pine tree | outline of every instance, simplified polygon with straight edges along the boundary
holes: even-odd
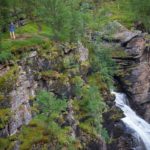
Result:
[[[49,25],[52,30],[54,36],[52,37],[56,40],[68,41],[72,40],[71,41],[76,39],[76,41],[78,36],[79,38],[79,34],[77,33],[81,33],[80,27],[81,29],[82,25],[82,19],[81,14],[77,5],[79,5],[78,0],[70,1],[72,0],[39,0],[40,3],[38,4],[40,9],[37,15],[41,17],[45,23],[46,22]]]

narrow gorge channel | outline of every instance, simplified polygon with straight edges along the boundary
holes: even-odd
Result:
[[[149,124],[135,113],[129,105],[128,99],[124,93],[112,92],[112,94],[114,94],[116,98],[115,99],[116,106],[120,108],[123,111],[124,117],[121,119],[124,124],[125,124],[126,128],[130,133],[133,137],[136,142],[136,146],[132,149],[137,150],[149,150],[150,148],[150,124]]]

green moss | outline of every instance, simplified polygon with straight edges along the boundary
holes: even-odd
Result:
[[[36,123],[33,127],[33,123],[32,125],[29,126],[31,127],[23,127],[21,133],[18,138],[20,138],[18,139],[22,142],[21,143],[20,149],[23,150],[31,149],[33,145],[39,142],[43,142],[46,140],[44,139],[48,137],[43,135],[44,131],[44,127],[43,124],[39,123],[41,124]]]
[[[0,109],[0,129],[3,129],[8,122],[10,118],[11,114],[10,109]]]
[[[94,135],[92,136],[97,136],[97,132],[96,132],[95,128],[94,128],[89,124],[87,122],[85,123],[80,123],[79,126],[84,132],[90,134],[91,136]]]
[[[37,36],[33,36],[31,37],[26,39],[20,40],[16,40],[11,43],[11,49],[12,53],[16,55],[17,54],[24,53],[30,50],[30,47],[35,47],[39,45],[39,46],[43,44],[45,39],[44,38],[44,37]]]
[[[80,77],[82,76],[75,76],[75,77],[71,79],[71,83],[79,86],[83,86],[84,84],[84,80]]]
[[[50,70],[42,72],[39,74],[44,78],[48,78],[57,79],[61,77],[62,75],[62,74],[56,71]]]
[[[95,72],[97,73],[94,73],[88,77],[88,81],[90,85],[96,86],[99,87],[99,88],[102,93],[108,89],[108,86],[106,82],[103,81],[105,80],[103,80],[100,72]]]
[[[40,121],[42,120],[35,119],[30,122],[29,126],[23,127],[22,130],[19,135],[18,138],[21,142],[21,144],[20,149],[23,150],[32,149],[33,146],[35,146],[39,145],[43,148],[50,144],[51,146],[55,148],[59,145],[61,148],[65,147],[69,147],[71,144],[73,148],[74,147],[73,144],[77,143],[73,141],[69,135],[70,130],[71,129],[67,127],[65,128],[61,128],[57,123],[53,122],[52,121],[49,127],[43,122]]]
[[[1,102],[5,99],[4,94],[1,94],[0,92],[0,102]]]
[[[77,65],[72,68],[66,70],[66,71],[69,75],[73,77],[79,75],[80,75],[80,70],[78,65]]]
[[[112,57],[124,57],[122,58],[127,57],[127,52],[126,54],[125,50],[117,49],[115,51],[114,49],[111,53]]]
[[[65,69],[69,69],[74,67],[76,65],[77,61],[76,57],[74,56],[76,55],[69,55],[71,56],[67,56],[63,58],[63,66]]]
[[[17,78],[18,76],[17,77],[18,72],[18,68],[19,67],[15,66],[11,68],[10,69],[10,70],[1,77],[0,78],[0,93],[4,93],[5,94],[6,93],[7,94],[12,90],[16,83]]]
[[[112,115],[110,117],[111,120],[115,121],[120,120],[123,116],[122,112],[115,109],[112,109],[111,112]]]
[[[10,143],[8,138],[0,138],[0,150],[4,150],[9,148],[8,147]]]

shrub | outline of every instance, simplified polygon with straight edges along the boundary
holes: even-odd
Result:
[[[55,117],[55,113],[57,115],[62,111],[66,109],[67,105],[67,104],[66,100],[59,99],[55,97],[53,93],[49,93],[45,91],[40,91],[37,96],[37,101],[39,105],[39,109],[41,110],[41,114],[45,116],[48,122],[49,122],[49,118],[50,120],[53,118],[50,118],[54,115]]]
[[[117,67],[117,66],[113,60],[112,57],[112,49],[110,48],[105,48],[104,46],[100,45],[96,42],[97,43],[93,43],[92,52],[90,59],[90,61],[92,68],[94,72],[99,72],[101,76],[101,79],[109,85],[107,86],[111,86],[113,82],[113,76]]]
[[[100,131],[102,127],[101,122],[102,124],[102,115],[105,110],[106,110],[106,106],[102,99],[102,98],[99,91],[97,87],[90,87],[84,86],[83,89],[83,93],[82,97],[83,97],[81,102],[81,106],[82,108],[87,114],[89,116],[93,119],[91,120],[93,125],[96,126],[96,130],[99,131]]]

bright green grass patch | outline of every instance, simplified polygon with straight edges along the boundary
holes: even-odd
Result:
[[[38,31],[37,25],[32,23],[33,24],[28,24],[24,26],[17,28],[16,29],[16,33],[19,34],[33,33],[37,33]]]
[[[42,44],[45,39],[44,38],[44,37],[34,35],[30,38],[20,40],[20,39],[13,40],[15,41],[11,40],[3,40],[2,43],[2,48],[3,52],[5,49],[5,51],[9,50],[18,49],[24,47],[33,46]]]
[[[36,23],[30,23],[26,25],[18,28],[16,30],[17,35],[18,34],[27,34],[38,33],[40,35],[46,36],[50,36],[52,33],[51,28],[46,25],[42,24],[44,25],[41,25],[41,31],[38,30],[38,27]]]
[[[51,29],[47,26],[46,25],[42,25],[42,29],[39,33],[38,29],[37,24],[33,23],[31,23],[24,26],[17,28],[16,29],[16,40],[11,40],[8,33],[3,34],[2,37],[1,45],[0,56],[0,62],[6,62],[8,60],[14,59],[18,53],[20,53],[25,52],[20,50],[22,49],[27,49],[29,47],[45,45],[43,44],[50,39],[48,38],[50,37],[52,33],[51,34]],[[13,55],[14,54],[16,55]]]
[[[15,56],[16,58],[19,52],[19,54],[25,52],[24,50],[28,50],[26,49],[32,47],[36,46],[40,46],[45,43],[45,41],[49,40],[48,39],[42,36],[34,35],[32,37],[25,39],[18,40],[20,39],[12,40],[3,40],[1,45],[1,49],[2,49],[0,52],[0,62],[6,62],[8,60],[15,59]]]

